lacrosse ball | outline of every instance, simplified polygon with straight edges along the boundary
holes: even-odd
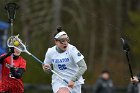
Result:
[[[14,46],[19,46],[20,43],[18,41],[14,41]]]

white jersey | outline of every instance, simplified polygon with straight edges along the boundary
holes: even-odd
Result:
[[[75,75],[79,68],[77,64],[77,62],[78,62],[84,58],[84,56],[78,51],[76,47],[70,44],[68,44],[67,50],[65,52],[61,53],[57,52],[56,47],[57,46],[51,47],[53,48],[48,48],[48,51],[46,53],[44,63],[47,64],[53,64],[53,70],[55,71],[65,79],[68,81],[70,81],[73,76]],[[75,82],[75,85],[82,84],[84,84],[84,79],[81,77],[83,76],[81,76],[78,81]],[[57,81],[59,77],[57,75],[53,74],[52,77],[52,83],[54,82],[58,82]]]

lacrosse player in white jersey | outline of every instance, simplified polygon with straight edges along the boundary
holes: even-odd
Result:
[[[86,64],[84,60],[84,56],[78,51],[76,47],[68,43],[70,42],[69,38],[66,32],[61,30],[63,29],[60,26],[59,28],[58,26],[57,31],[54,35],[54,41],[56,45],[48,49],[46,53],[44,62],[43,69],[45,72],[49,72],[51,68],[51,64],[53,66],[53,70],[63,78],[57,77],[59,76],[55,74],[52,75],[52,84],[53,92],[56,93],[81,93],[81,85],[84,84],[84,80],[82,76],[87,69],[87,68]],[[65,81],[61,79],[64,78],[68,83],[64,82]]]

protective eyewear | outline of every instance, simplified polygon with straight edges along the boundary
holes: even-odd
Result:
[[[58,41],[62,44],[66,42],[68,42],[69,44],[70,40],[67,36],[67,38],[60,38],[55,40]]]

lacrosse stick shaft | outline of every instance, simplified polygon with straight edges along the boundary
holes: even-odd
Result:
[[[68,84],[68,81],[66,80],[61,76],[53,70],[51,70],[51,72],[58,76],[60,78],[65,82]]]
[[[10,22],[11,28],[11,36],[13,36],[13,19],[11,19],[11,24]]]
[[[35,56],[32,54],[31,55],[32,57],[42,64],[45,64]]]
[[[11,63],[10,63],[12,67],[13,65],[13,52],[10,57],[12,57],[10,59]]]
[[[13,20],[12,18],[10,22],[12,23],[10,23],[11,33],[11,37],[13,34]],[[11,59],[11,66],[13,66],[13,54],[12,52]]]
[[[126,51],[126,54],[128,65],[131,77],[133,80],[133,74],[131,66],[129,60],[130,62],[129,53],[130,52]]]

